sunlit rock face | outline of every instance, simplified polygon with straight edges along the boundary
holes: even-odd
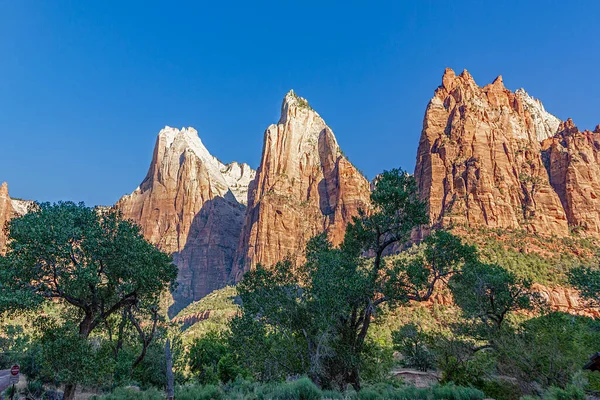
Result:
[[[121,198],[115,206],[122,211],[124,217],[132,220],[140,226],[145,237],[165,251],[173,254],[174,260],[179,268],[178,287],[174,295],[178,308],[200,298],[226,284],[237,247],[245,213],[248,186],[255,176],[255,172],[246,164],[233,163],[225,165],[209,153],[193,128],[178,129],[165,127],[158,135],[152,161],[147,176],[134,192]]]
[[[30,200],[14,199],[9,196],[8,188],[8,184],[5,182],[0,185],[0,255],[5,253],[7,249],[7,232],[6,230],[8,222],[13,218],[19,217],[24,215],[28,212],[30,207],[34,202]]]
[[[7,223],[11,218],[13,214],[12,202],[9,196],[8,189],[8,185],[5,181],[0,187],[0,254],[4,254],[6,247],[7,233],[5,228]]]
[[[426,110],[418,152],[415,173],[422,199],[427,202],[431,221],[445,225],[457,224],[480,227],[525,229],[534,233],[563,236],[569,235],[569,222],[561,199],[552,184],[543,158],[541,142],[558,134],[561,121],[547,112],[539,101],[532,98],[523,90],[512,92],[505,88],[501,76],[485,87],[479,87],[467,70],[458,75],[448,68]]]
[[[308,102],[291,91],[284,98],[279,122],[268,127],[265,133],[262,157],[256,178],[250,185],[247,211],[231,278],[237,282],[246,271],[258,264],[270,266],[287,257],[301,261],[306,242],[314,235],[327,232],[334,244],[339,244],[343,238],[346,226],[357,213],[359,208],[366,208],[369,200],[369,184],[362,174],[351,164],[343,154],[332,131],[318,113],[309,106]]]
[[[550,178],[550,183],[557,193],[565,210],[568,221],[573,231],[587,236],[600,237],[600,125],[593,131],[581,131],[574,125],[573,120],[569,119],[560,125],[558,134],[542,142],[543,156]]]

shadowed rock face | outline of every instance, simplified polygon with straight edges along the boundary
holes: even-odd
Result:
[[[140,226],[145,237],[166,252],[173,253],[174,261],[179,266],[178,290],[173,294],[179,308],[194,300],[197,300],[214,290],[223,287],[226,283],[238,243],[244,217],[248,184],[255,177],[255,172],[248,165],[235,163],[225,165],[211,155],[202,143],[195,130],[191,128],[179,130],[167,127],[158,134],[152,162],[146,177],[138,189],[131,194],[123,197],[116,205],[122,212],[125,218],[131,219]]]
[[[585,235],[600,237],[600,125],[593,131],[580,132],[571,119],[561,124],[557,135],[542,142],[543,153],[550,178],[550,182],[556,191],[564,207],[569,224],[573,229]]]
[[[559,131],[560,120],[545,111],[541,103],[520,89],[513,93],[505,88],[501,76],[485,87],[479,87],[467,71],[457,76],[448,68],[427,108],[417,155],[415,175],[419,185],[421,199],[427,201],[432,222],[446,225],[454,223],[495,228],[507,228],[526,229],[530,232],[562,236],[569,235],[569,227],[565,210],[558,194],[551,184],[543,159],[541,142],[555,135]]]
[[[275,125],[269,126],[265,132],[262,158],[256,178],[249,187],[248,207],[232,275],[234,281],[240,280],[244,272],[252,268],[257,264],[272,265],[289,255],[294,259],[301,257],[307,240],[317,234],[327,232],[334,245],[341,242],[347,224],[360,208],[366,208],[369,200],[369,184],[359,171],[344,157],[331,130],[317,112],[312,109],[305,100],[290,92],[283,101],[280,121]]]

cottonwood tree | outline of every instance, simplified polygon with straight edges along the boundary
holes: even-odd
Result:
[[[461,272],[452,277],[449,283],[455,303],[460,307],[463,313],[468,319],[475,320],[480,323],[478,331],[483,338],[491,339],[501,331],[505,325],[509,315],[514,312],[531,310],[542,305],[542,299],[531,290],[531,282],[527,280],[518,278],[515,274],[495,264],[489,264],[477,261],[466,264]]]
[[[425,250],[423,256],[408,262],[400,260],[389,262],[384,255],[404,248],[415,228],[428,223],[428,217],[423,203],[418,199],[416,183],[413,177],[398,169],[382,173],[376,181],[369,210],[361,211],[347,227],[345,238],[340,247],[335,248],[323,234],[314,238],[306,245],[306,263],[297,266],[288,260],[268,268],[259,266],[247,274],[237,288],[243,304],[243,314],[232,323],[233,337],[245,336],[241,326],[252,332],[264,332],[270,339],[253,339],[253,343],[267,343],[262,356],[271,354],[270,361],[288,373],[307,373],[315,383],[322,387],[338,386],[344,388],[349,384],[360,391],[360,370],[364,357],[370,327],[379,307],[386,303],[391,307],[411,301],[425,301],[431,298],[436,286],[446,280],[468,260],[476,256],[474,248],[465,245],[456,237],[444,231],[433,232],[424,242]],[[284,343],[285,350],[273,344]]]
[[[70,318],[77,318],[77,336],[86,339],[112,316],[120,314],[133,324],[144,340],[143,351],[147,348],[148,336],[141,330],[133,313],[141,307],[152,309],[157,306],[161,293],[174,285],[178,270],[168,255],[163,253],[144,239],[136,225],[121,218],[119,212],[112,210],[100,210],[69,202],[60,202],[56,204],[43,203],[24,216],[10,221],[8,228],[8,252],[0,262],[0,306],[8,311],[35,307],[49,301],[59,302],[70,311]],[[76,381],[66,382],[64,398],[70,400],[74,396]]]

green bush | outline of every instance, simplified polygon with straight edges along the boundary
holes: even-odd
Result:
[[[451,385],[446,385],[442,386],[436,386],[432,388],[433,396],[434,399],[445,400],[482,400],[485,396],[483,392],[479,390],[472,388],[462,387]]]
[[[425,388],[421,389],[410,386],[408,387],[396,388],[390,385],[380,384],[368,386],[361,390],[356,396],[360,400],[382,399],[397,400],[481,400],[485,397],[482,391],[472,388],[462,387],[451,385],[435,386],[431,388]]]
[[[490,381],[483,381],[482,385],[477,387],[484,392],[486,396],[492,398],[496,400],[519,400],[521,397],[521,388],[517,384],[505,381],[492,380]]]
[[[156,389],[151,389],[143,391],[137,390],[133,388],[116,388],[113,393],[100,397],[94,397],[94,399],[109,400],[162,400],[166,397],[163,392]]]
[[[305,377],[292,382],[286,382],[273,386],[271,392],[263,396],[264,399],[273,400],[318,400],[322,398],[322,391],[309,379]]]
[[[410,368],[415,368],[421,371],[426,371],[435,367],[435,357],[426,344],[429,338],[417,325],[410,323],[402,326],[398,331],[392,333],[393,348],[401,353],[403,357],[403,365]]]
[[[584,391],[572,385],[568,385],[565,389],[554,387],[549,388],[544,394],[542,398],[545,400],[585,400],[586,397]]]
[[[175,393],[175,398],[179,400],[216,400],[225,399],[225,396],[223,392],[218,386],[212,385],[203,385],[205,386],[197,385],[189,385],[187,386],[180,386],[176,388]]]
[[[322,392],[322,398],[325,399],[336,400],[340,399],[344,399],[344,395],[336,391],[326,390]]]

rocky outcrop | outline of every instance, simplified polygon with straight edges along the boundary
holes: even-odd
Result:
[[[543,157],[550,177],[550,182],[556,191],[566,212],[566,216],[572,229],[585,235],[600,237],[600,125],[593,131],[580,132],[571,119],[561,124],[557,135],[542,142]]]
[[[278,124],[269,126],[265,132],[262,157],[256,178],[249,187],[248,207],[232,276],[235,281],[241,279],[243,273],[257,264],[272,265],[288,256],[294,258],[301,257],[307,240],[317,234],[326,232],[335,244],[341,242],[347,224],[360,208],[365,208],[368,204],[370,191],[368,182],[343,154],[332,131],[316,111],[311,108],[307,101],[291,91],[285,97],[282,106],[281,117]]]
[[[6,227],[7,223],[11,218],[13,214],[13,210],[11,200],[9,196],[8,189],[8,185],[5,181],[0,187],[0,254],[4,254],[6,250],[6,244],[7,236]]]
[[[600,318],[600,309],[586,300],[582,299],[578,291],[572,288],[557,286],[553,287],[535,283],[531,287],[532,292],[537,293],[545,306],[554,311],[558,311],[568,313],[574,315],[579,315],[596,318]],[[424,305],[431,306],[435,305],[450,306],[454,306],[452,295],[447,291],[438,291]]]
[[[7,224],[12,218],[19,217],[27,213],[30,207],[35,202],[28,200],[14,199],[10,198],[8,190],[8,184],[5,182],[0,185],[0,254],[4,254],[7,247],[7,231],[6,233]]]
[[[422,200],[427,201],[432,222],[447,225],[456,224],[481,227],[525,229],[532,233],[549,234],[564,236],[570,234],[567,217],[559,196],[552,186],[542,158],[542,147],[540,142],[554,136],[558,131],[561,121],[547,112],[539,101],[532,98],[523,90],[512,92],[505,88],[501,76],[485,87],[479,87],[467,70],[457,76],[452,70],[446,69],[442,80],[427,108],[418,150],[415,172]]]
[[[153,157],[147,176],[135,191],[119,200],[116,207],[122,211],[123,216],[139,224],[145,237],[166,252],[173,253],[174,261],[179,266],[178,288],[174,294],[176,305],[174,311],[226,284],[237,247],[245,213],[248,185],[255,176],[255,171],[245,164],[232,163],[225,165],[209,153],[193,128],[180,129],[165,127],[158,135]]]

